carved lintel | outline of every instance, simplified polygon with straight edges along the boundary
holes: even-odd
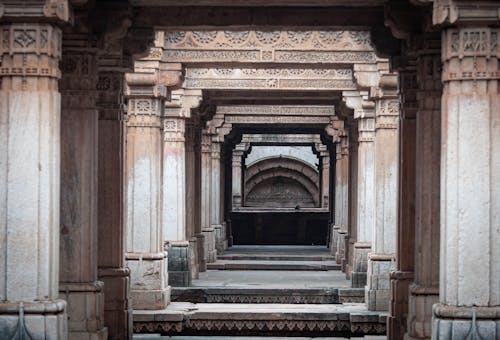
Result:
[[[498,24],[500,17],[499,5],[497,1],[458,0],[433,0],[433,25],[466,23],[467,24]],[[423,2],[423,0],[418,1]]]

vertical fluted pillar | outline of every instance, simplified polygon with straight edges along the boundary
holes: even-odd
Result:
[[[390,295],[390,272],[395,269],[396,237],[398,203],[397,199],[398,177],[398,134],[399,102],[397,96],[397,74],[382,74],[376,94],[376,108],[375,157],[375,221],[372,239],[372,251],[368,257],[367,290],[366,298],[368,310],[388,310]]]
[[[352,275],[354,259],[354,244],[356,243],[357,235],[357,228],[358,190],[357,186],[358,184],[357,180],[358,172],[358,146],[357,127],[355,123],[351,125],[349,131],[348,165],[349,169],[348,184],[348,242],[346,248],[346,252],[347,264],[345,270],[347,280],[348,279],[352,279]]]
[[[399,127],[399,153],[398,208],[397,242],[396,265],[396,270],[390,274],[391,282],[391,299],[389,309],[390,315],[388,319],[388,339],[402,339],[406,330],[408,311],[409,286],[413,280],[414,262],[415,218],[415,185],[416,149],[415,144],[417,100],[416,95],[417,89],[416,68],[414,59],[407,59],[404,66],[399,71],[399,92],[401,104],[401,111]]]
[[[426,35],[421,38],[422,45],[427,48],[419,48],[417,63],[418,101],[418,110],[416,122],[416,191],[415,214],[415,256],[414,283],[410,286],[408,324],[407,339],[429,339],[431,334],[432,305],[438,301],[439,287],[439,267],[440,189],[441,119],[441,100],[442,92],[441,73],[440,36],[434,36]]]
[[[210,133],[204,128],[201,135],[201,222],[202,232],[205,236],[204,243],[205,264],[202,266],[206,269],[206,263],[211,263],[216,260],[215,239],[215,230],[212,225],[211,214],[211,195],[212,181],[211,177],[212,169],[212,160],[211,156],[212,152],[211,139]]]
[[[442,58],[443,64],[442,79],[444,83],[442,103],[441,172],[441,230],[439,303],[433,306],[433,339],[462,339],[466,338],[495,339],[500,338],[500,273],[498,265],[500,253],[500,107],[498,64],[500,29],[482,26],[444,29],[442,37]]]
[[[357,165],[358,169],[357,178],[357,194],[358,198],[357,215],[357,228],[356,232],[357,238],[353,251],[352,287],[365,287],[367,276],[367,262],[368,254],[371,250],[372,234],[373,230],[375,213],[374,209],[375,191],[374,145],[375,131],[375,122],[373,110],[364,110],[360,118],[358,118],[358,160]]]
[[[185,178],[186,182],[186,232],[190,250],[190,265],[191,277],[194,279],[198,278],[199,267],[198,258],[199,260],[198,252],[197,225],[196,217],[197,219],[196,195],[195,191],[196,185],[196,166],[195,143],[195,125],[192,119],[186,122],[186,162],[185,166],[186,172]]]
[[[126,126],[126,157],[125,161],[126,213],[126,252],[125,256],[127,264],[131,271],[131,295],[134,309],[164,309],[169,302],[170,296],[170,287],[166,285],[168,281],[167,264],[167,254],[164,250],[161,217],[162,200],[161,193],[162,156],[161,119],[164,109],[165,88],[157,85],[157,74],[126,74],[128,107]]]
[[[211,149],[211,197],[210,201],[211,205],[211,225],[215,232],[215,247],[218,253],[222,253],[224,250],[224,242],[225,238],[224,229],[222,224],[221,207],[221,152],[222,144],[217,135],[212,138]]]
[[[98,234],[97,216],[98,160],[98,112],[96,104],[97,67],[95,46],[87,46],[86,52],[75,51],[70,48],[65,49],[61,63],[62,77],[60,84],[62,100],[61,109],[61,210],[60,226],[61,230],[60,247],[60,296],[68,302],[68,329],[70,338],[77,337],[100,339],[107,339],[107,330],[104,326],[104,299],[103,282],[97,280]],[[89,39],[87,34],[72,35],[71,41],[63,41],[63,46],[71,46],[76,43],[85,44]]]
[[[59,63],[61,56],[61,30],[53,24],[24,23],[0,24],[2,35],[0,41],[1,77],[0,104],[0,215],[0,292],[0,334],[7,339],[29,336],[46,339],[67,339],[66,301],[58,299],[59,284],[60,158],[60,105],[61,97],[58,89]],[[67,4],[61,3],[63,11]]]

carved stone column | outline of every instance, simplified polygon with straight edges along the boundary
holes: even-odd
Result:
[[[190,254],[189,241],[187,240],[186,219],[186,160],[185,137],[185,117],[180,117],[179,114],[180,109],[168,109],[163,120],[163,179],[162,183],[163,193],[163,206],[162,215],[164,239],[167,243],[169,258],[169,285],[174,286],[189,286],[191,281],[190,262]]]
[[[358,173],[358,146],[357,125],[350,122],[349,125],[349,148],[348,153],[349,163],[348,190],[349,188],[348,199],[348,246],[346,246],[346,254],[347,262],[345,270],[347,280],[348,279],[352,279],[352,275],[354,259],[354,245],[357,239],[357,220],[358,216],[357,212],[358,206],[358,183],[357,179]]]
[[[61,30],[53,24],[31,23],[0,24],[0,72],[1,81],[0,100],[0,195],[0,285],[0,333],[4,339],[29,336],[46,339],[67,339],[66,301],[58,300],[59,282],[60,151],[60,95],[57,82],[60,77],[59,62],[61,55]],[[56,19],[69,20],[67,3],[61,2],[61,13],[42,2],[38,10]],[[0,16],[20,14],[18,20],[22,20],[23,8],[7,8],[10,4],[4,4],[4,12]]]
[[[219,139],[218,135],[212,137],[211,150],[211,217],[211,224],[215,232],[215,246],[217,253],[221,254],[224,250],[225,232],[222,222],[221,209],[221,152],[222,143]]]
[[[398,199],[399,203],[398,214],[396,270],[390,274],[391,284],[390,316],[388,318],[388,339],[402,339],[406,329],[408,310],[408,304],[409,286],[413,280],[414,263],[415,215],[415,185],[416,149],[415,144],[417,100],[416,96],[417,88],[417,81],[415,60],[407,58],[404,65],[399,70],[399,92],[401,103],[401,111],[399,127],[399,174]]]
[[[232,207],[236,209],[243,206],[243,192],[242,188],[243,186],[243,175],[242,168],[243,156],[250,146],[249,143],[239,143],[235,148],[232,153]]]
[[[196,187],[196,165],[195,142],[195,130],[196,126],[192,118],[186,123],[186,163],[185,167],[186,171],[186,221],[187,237],[189,241],[190,255],[190,265],[191,277],[194,279],[198,278],[199,267],[198,258],[199,260],[198,251],[198,238],[195,236],[198,234],[197,227],[197,214],[196,195],[195,191]]]
[[[125,265],[125,258],[124,185],[125,160],[124,149],[124,128],[123,87],[124,75],[118,68],[108,69],[104,65],[105,71],[99,72],[99,78],[96,86],[98,94],[97,105],[99,111],[98,134],[98,240],[98,279],[104,282],[104,310],[105,324],[108,328],[109,336],[119,339],[127,339],[132,337],[132,312],[130,294],[130,270]],[[106,65],[108,63],[103,59],[102,64]]]
[[[398,132],[399,102],[397,96],[397,74],[382,74],[376,94],[376,122],[375,145],[375,221],[374,232],[372,236],[373,248],[368,257],[367,290],[366,298],[368,310],[388,310],[390,295],[390,272],[395,269],[396,238],[398,202],[397,198],[398,178]]]
[[[354,246],[353,253],[352,286],[360,288],[366,286],[367,272],[367,262],[368,254],[371,250],[372,235],[375,213],[374,209],[375,190],[374,186],[375,182],[374,153],[375,122],[373,110],[363,110],[358,120],[358,161],[357,186],[358,190],[357,225],[357,240]]]
[[[345,245],[348,228],[347,224],[348,218],[348,156],[346,150],[348,147],[348,138],[346,133],[342,131],[342,136],[336,144],[336,148],[335,193],[335,223],[334,232],[338,235],[334,235],[334,239],[337,241],[335,254],[337,263],[341,263],[345,258]]]
[[[407,339],[429,339],[431,334],[432,305],[438,301],[439,295],[439,258],[440,198],[440,190],[441,118],[441,99],[442,93],[441,72],[440,36],[434,37],[424,36],[418,49],[417,72],[418,91],[417,95],[418,103],[416,143],[416,160],[415,257],[414,282],[410,287],[408,323]]]
[[[320,163],[321,167],[320,171],[321,185],[321,193],[320,202],[322,208],[328,209],[329,205],[330,187],[330,155],[329,151],[325,145],[321,145],[316,149],[319,151]]]
[[[127,87],[126,95],[128,99],[128,112],[126,126],[126,140],[125,185],[127,191],[125,208],[127,241],[125,258],[131,271],[131,294],[134,309],[164,309],[169,302],[170,298],[170,287],[166,285],[168,281],[167,264],[167,254],[163,249],[163,236],[161,220],[161,172],[162,168],[161,145],[161,118],[164,108],[163,100],[166,96],[166,88],[157,85],[158,79],[157,74],[142,74],[135,73],[126,75]]]
[[[211,263],[216,261],[215,238],[215,230],[212,225],[211,214],[211,192],[212,182],[211,178],[212,168],[212,155],[211,134],[205,129],[203,128],[201,138],[201,214],[201,222],[202,232],[205,236],[204,243],[205,264],[201,263],[201,268],[206,268],[206,263]]]
[[[340,143],[341,151],[341,174],[340,172],[341,180],[340,187],[342,194],[340,224],[340,242],[342,243],[339,249],[342,248],[343,252],[340,252],[338,262],[342,265],[341,270],[345,272],[347,264],[347,253],[349,238],[349,215],[348,211],[349,199],[349,139],[347,133],[344,132],[344,136],[342,137]]]
[[[68,302],[68,329],[70,338],[107,339],[107,330],[104,326],[104,299],[103,282],[97,280],[98,233],[97,216],[98,112],[96,104],[97,65],[95,46],[88,46],[89,36],[85,34],[71,34],[71,40],[63,40],[64,51],[61,65],[62,77],[60,84],[62,101],[61,108],[61,211],[60,226],[61,230],[60,247],[60,297]],[[85,52],[70,48],[75,45],[86,46]]]
[[[441,220],[440,285],[439,303],[433,306],[433,339],[462,339],[466,338],[495,339],[500,338],[500,272],[497,267],[500,254],[500,108],[498,61],[500,29],[481,26],[460,27],[443,30],[442,41],[443,79],[444,85],[442,103],[441,182]]]

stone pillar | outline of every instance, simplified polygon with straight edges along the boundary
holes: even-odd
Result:
[[[166,95],[166,88],[157,85],[157,74],[141,74],[126,74],[127,87],[128,109],[126,128],[126,149],[125,172],[126,202],[126,261],[131,273],[131,295],[134,309],[164,309],[169,302],[170,298],[170,287],[166,285],[168,281],[167,264],[167,254],[163,249],[163,236],[161,220],[161,172],[162,168],[161,145],[161,118],[164,108],[163,101]]]
[[[185,167],[186,171],[185,180],[186,178],[186,219],[187,237],[189,241],[190,255],[190,266],[191,276],[193,279],[197,279],[199,270],[198,255],[198,239],[197,234],[202,233],[196,230],[198,224],[196,220],[197,216],[196,195],[195,191],[196,187],[196,165],[195,142],[195,125],[193,119],[190,119],[186,125],[186,163]]]
[[[390,274],[391,284],[390,316],[388,318],[388,339],[402,339],[406,329],[408,310],[408,304],[409,286],[413,280],[414,263],[415,215],[415,185],[416,149],[415,145],[417,100],[416,96],[417,88],[417,79],[414,59],[407,59],[404,66],[399,71],[399,93],[401,100],[401,111],[399,127],[399,171],[398,200],[399,204],[398,213],[397,238],[396,270]]]
[[[132,335],[132,311],[130,297],[130,271],[125,265],[124,192],[124,138],[123,105],[120,99],[123,95],[123,73],[118,71],[104,71],[99,73],[98,81],[96,86],[98,94],[97,104],[99,111],[98,134],[98,251],[98,279],[104,282],[104,317],[110,338],[121,339],[129,339]]]
[[[432,305],[438,302],[439,296],[439,247],[440,237],[439,233],[440,225],[440,165],[441,143],[441,98],[442,94],[441,71],[440,36],[430,38],[425,36],[423,48],[419,48],[419,53],[417,65],[418,98],[418,110],[416,122],[416,170],[415,245],[415,267],[414,282],[410,287],[408,324],[407,339],[430,339],[431,335]]]
[[[61,64],[62,78],[60,82],[61,94],[61,153],[60,258],[60,284],[59,289],[60,297],[66,300],[68,305],[68,329],[70,338],[99,339],[107,339],[107,330],[104,326],[104,299],[103,282],[97,280],[98,234],[97,216],[98,112],[96,104],[97,63],[95,46],[87,46],[85,52],[71,50],[71,47],[65,48]],[[90,40],[87,34],[71,35],[71,41],[64,40],[63,46],[85,45]]]
[[[330,182],[330,153],[325,145],[321,145],[319,148],[320,161],[321,167],[320,172],[321,172],[320,176],[321,180],[321,195],[320,200],[321,208],[327,209],[329,208]]]
[[[66,301],[58,300],[59,276],[60,156],[60,94],[58,90],[59,62],[61,55],[61,29],[51,24],[25,23],[0,24],[2,35],[0,42],[1,76],[0,104],[0,217],[0,325],[0,333],[5,339],[30,337],[48,339],[67,339]],[[62,2],[60,10],[64,13],[52,13],[50,8],[45,9],[57,19],[59,14],[64,16],[63,20],[69,20],[68,5]],[[15,15],[15,9],[23,13],[23,8],[14,8],[8,11],[5,7],[3,15]],[[45,8],[39,8],[41,14]],[[4,7],[12,6],[6,3]]]
[[[191,281],[189,240],[187,239],[186,220],[186,160],[185,137],[185,117],[180,117],[179,109],[167,109],[163,122],[163,179],[162,183],[163,193],[163,202],[162,217],[164,240],[167,244],[169,257],[168,263],[169,273],[169,285],[174,286],[189,286]]]
[[[443,31],[442,40],[443,79],[444,84],[442,104],[441,181],[441,230],[439,303],[433,306],[432,339],[462,339],[466,338],[495,339],[500,338],[500,272],[497,267],[500,254],[500,99],[498,93],[498,61],[500,29],[482,26],[450,28]]]
[[[348,138],[346,133],[342,132],[339,140],[336,144],[335,181],[336,179],[335,188],[335,216],[334,239],[336,242],[335,251],[336,262],[340,264],[345,257],[345,242],[347,234],[347,222],[348,218],[347,215],[348,211],[347,207],[348,203],[348,154],[346,154],[346,148],[348,148]]]
[[[242,188],[243,184],[242,165],[244,153],[248,150],[248,143],[239,143],[235,148],[232,153],[232,207],[236,209],[242,207],[243,203],[243,192]]]
[[[354,245],[357,239],[357,225],[358,189],[357,187],[358,183],[357,179],[358,173],[358,147],[357,124],[351,124],[349,131],[349,141],[348,160],[349,164],[348,189],[349,190],[348,197],[348,239],[346,249],[346,254],[347,262],[345,270],[347,280],[348,279],[352,279],[352,275],[354,259]]]
[[[204,241],[204,247],[205,263],[200,265],[201,267],[206,269],[206,263],[210,263],[215,262],[216,258],[215,241],[215,230],[212,225],[211,214],[211,192],[212,182],[211,177],[212,167],[211,162],[212,164],[211,154],[212,156],[211,136],[209,132],[203,128],[201,138],[201,222],[202,232],[205,236]]]
[[[368,266],[366,296],[368,310],[388,310],[390,295],[390,272],[395,269],[396,238],[398,202],[397,198],[398,186],[398,129],[399,103],[397,95],[397,74],[382,73],[376,95],[376,120],[375,147],[375,223],[372,239],[373,248],[368,257]]]
[[[341,245],[339,245],[340,252],[338,262],[342,265],[341,270],[345,272],[347,264],[347,251],[349,239],[349,216],[348,212],[349,196],[349,139],[347,133],[344,132],[340,142],[341,151],[341,171],[340,176],[341,178],[340,187],[342,199],[340,207],[341,207],[340,224],[340,239]]]
[[[211,200],[210,198],[211,206],[211,224],[215,232],[215,246],[217,253],[221,254],[224,250],[224,242],[226,238],[225,236],[224,229],[222,224],[221,207],[221,150],[222,144],[217,135],[212,138],[211,149]]]
[[[357,238],[353,248],[353,253],[352,286],[358,288],[365,287],[367,278],[367,261],[368,254],[371,250],[372,234],[375,214],[374,207],[375,192],[374,183],[375,179],[374,156],[375,120],[373,114],[373,110],[364,110],[358,120],[358,153],[357,194],[358,198],[357,215],[357,228],[356,232]]]

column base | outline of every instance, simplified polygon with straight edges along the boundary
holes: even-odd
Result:
[[[500,339],[500,307],[462,307],[439,304],[433,306],[433,322],[432,340],[477,339]]]
[[[197,240],[197,244],[198,252],[197,250],[198,258],[198,271],[201,272],[205,272],[207,269],[207,254],[206,256],[207,251],[205,249],[206,244],[205,237],[205,236],[202,231],[201,233],[196,234],[195,236]]]
[[[100,281],[86,283],[60,283],[59,288],[59,298],[67,301],[68,327],[69,338],[74,339],[107,339],[107,328],[104,327],[104,283]]]
[[[391,294],[390,283],[390,273],[395,270],[395,260],[394,255],[382,254],[369,254],[368,257],[367,283],[365,296],[365,300],[367,304],[367,309],[371,311],[388,311]]]
[[[0,303],[0,334],[2,339],[13,339],[17,338],[32,339],[59,340],[67,339],[67,324],[66,301],[62,300],[54,300],[56,301],[38,302],[18,302],[20,303],[6,302]]]
[[[430,339],[432,334],[432,308],[434,304],[438,303],[439,299],[439,287],[422,287],[414,283],[409,286],[410,291],[409,296],[408,308],[409,312],[408,317],[408,330],[405,335],[405,339]]]
[[[161,252],[159,253],[126,253],[126,261],[127,265],[130,269],[131,275],[131,296],[133,309],[150,310],[154,310],[165,309],[170,302],[170,287],[165,284],[168,282],[167,259],[167,253]]]
[[[353,256],[353,264],[351,282],[351,286],[354,288],[362,288],[366,286],[367,280],[367,270],[368,254],[371,250],[371,244],[366,242],[358,242],[354,243]]]
[[[340,226],[334,225],[332,225],[331,230],[331,236],[330,251],[331,255],[336,257],[336,256],[338,249],[338,242],[339,236]]]
[[[203,228],[202,231],[205,236],[205,248],[207,263],[212,263],[216,261],[216,258],[217,252],[215,248],[215,229],[211,227],[207,227],[209,228]]]
[[[99,268],[99,272],[98,276],[100,280],[104,282],[104,315],[105,325],[107,326],[109,335],[111,339],[132,339],[132,312],[130,300],[130,270],[127,268]]]
[[[341,264],[343,259],[345,255],[345,239],[346,233],[347,232],[340,230],[338,232],[337,244],[336,261],[339,264]]]
[[[227,249],[227,241],[225,238],[225,228],[224,224],[219,224],[221,225],[212,225],[215,231],[215,248],[217,252],[217,254],[223,254],[224,250]]]
[[[402,339],[407,329],[409,287],[413,280],[414,272],[395,271],[395,272],[390,273],[391,296],[390,305],[390,314],[387,319],[387,331],[388,339]]]
[[[175,287],[188,287],[191,283],[192,278],[191,273],[191,257],[190,255],[191,251],[188,241],[173,241],[168,243],[168,282],[170,286]]]
[[[347,272],[348,263],[349,243],[349,235],[345,232],[344,231],[343,238],[343,247],[344,249],[340,264],[341,264],[341,271],[345,273]]]
[[[191,278],[194,279],[198,279],[199,277],[198,247],[197,243],[198,239],[194,237],[189,240],[190,264]]]

